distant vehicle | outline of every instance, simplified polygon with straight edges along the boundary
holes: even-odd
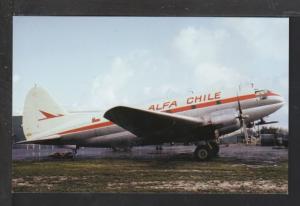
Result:
[[[67,112],[54,101],[45,90],[37,85],[28,92],[25,102],[23,113],[23,129],[26,139],[18,143],[33,144],[60,145],[75,145],[76,149],[83,147],[107,147],[116,148],[125,146],[146,145],[157,145],[165,143],[193,143],[197,145],[194,154],[198,160],[206,160],[216,156],[219,151],[219,147],[218,140],[221,135],[227,134],[242,128],[247,140],[248,136],[246,128],[253,126],[255,121],[259,120],[258,124],[269,124],[262,119],[283,106],[284,100],[280,95],[269,90],[262,90],[252,89],[245,91],[218,91],[207,93],[196,93],[189,96],[164,101],[137,108],[126,106],[117,106],[110,109],[103,114],[93,113],[71,113]]]
[[[288,136],[286,135],[282,137],[282,145],[287,148],[288,146]]]
[[[261,146],[274,146],[276,145],[276,141],[275,136],[274,134],[261,134],[260,137]]]
[[[261,146],[281,146],[288,147],[288,136],[286,135],[280,136],[276,134],[261,134]]]

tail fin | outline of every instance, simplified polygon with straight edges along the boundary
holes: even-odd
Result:
[[[25,102],[23,113],[23,129],[26,139],[26,140],[30,140],[34,139],[44,133],[62,124],[63,120],[63,116],[67,115],[67,112],[57,104],[45,90],[40,87],[36,86],[31,89],[28,93],[26,97]]]

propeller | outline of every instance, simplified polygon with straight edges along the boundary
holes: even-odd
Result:
[[[239,114],[237,118],[240,120],[240,124],[242,125],[242,131],[244,134],[245,140],[247,144],[248,142],[249,135],[248,135],[246,122],[245,120],[248,116],[243,114],[240,102],[239,96],[237,95],[238,102],[238,106]]]

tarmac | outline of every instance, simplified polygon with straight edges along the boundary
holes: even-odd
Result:
[[[130,151],[114,151],[109,148],[80,148],[77,153],[75,159],[101,159],[105,158],[120,159],[153,159],[158,160],[171,159],[191,159],[196,146],[192,145],[187,146],[179,145],[169,146],[171,145],[164,145],[161,150],[156,150],[155,146],[132,147]],[[219,158],[224,158],[229,160],[233,160],[262,163],[275,163],[279,161],[284,161],[288,160],[288,149],[281,147],[264,146],[239,144],[232,144],[228,145],[221,145],[220,147]],[[14,148],[12,151],[13,160],[35,161],[42,160],[51,160],[50,155],[58,152],[63,153],[70,152],[71,149],[51,147],[44,148],[37,145],[28,145],[27,147],[21,148]]]

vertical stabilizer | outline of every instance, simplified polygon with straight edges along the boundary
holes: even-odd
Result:
[[[67,112],[55,102],[51,96],[42,88],[38,86],[34,86],[28,93],[26,97],[25,102],[23,113],[23,129],[26,139],[27,140],[31,140],[40,135],[38,134],[44,133],[62,124],[65,118],[63,117],[67,115]]]

